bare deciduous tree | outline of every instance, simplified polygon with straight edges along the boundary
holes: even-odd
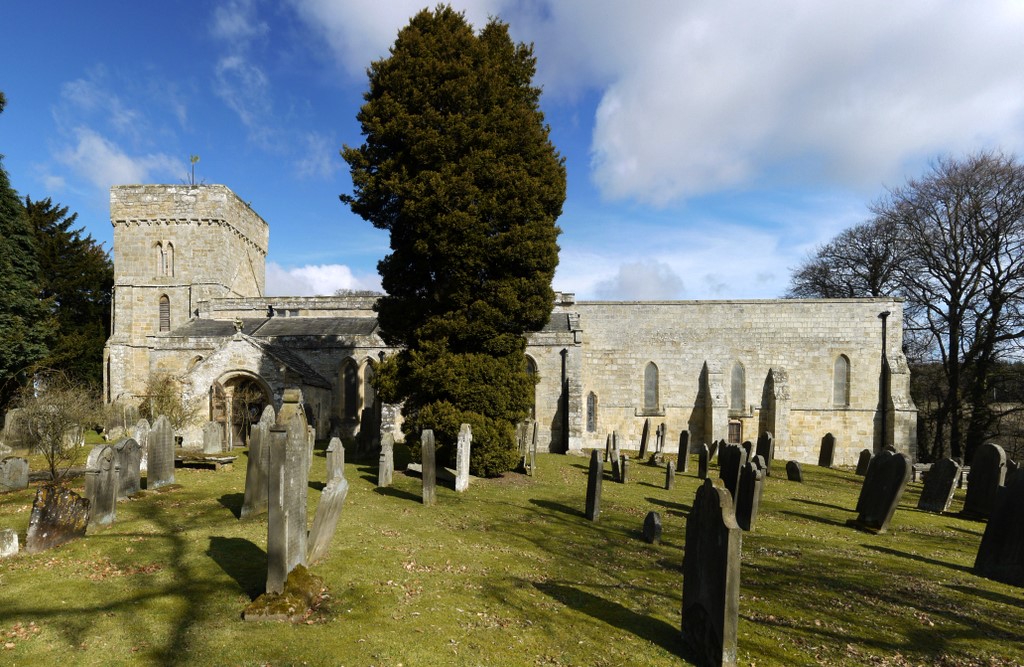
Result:
[[[61,373],[50,373],[43,376],[37,374],[35,382],[23,388],[17,399],[17,405],[21,408],[24,431],[29,439],[29,446],[45,457],[52,481],[62,483],[71,467],[77,463],[84,451],[82,436],[85,429],[90,428],[101,419],[102,405],[97,391],[84,385],[70,381]]]

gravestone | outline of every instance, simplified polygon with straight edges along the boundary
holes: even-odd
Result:
[[[430,429],[425,429],[421,435],[421,464],[422,486],[422,504],[429,506],[434,504],[436,500],[436,477],[435,444],[434,432]]]
[[[131,437],[139,444],[141,453],[140,468],[140,473],[148,471],[148,457],[149,437],[151,429],[149,421],[141,417],[133,428]]]
[[[745,456],[743,449],[738,445],[723,443],[719,449],[719,475],[732,498],[736,498],[736,492],[739,481],[740,471],[742,460]]]
[[[991,513],[981,541],[974,565],[974,572],[980,576],[1014,586],[1024,587],[1024,505],[1024,476],[1015,475],[1013,480],[1001,490]]]
[[[307,425],[307,433],[308,455],[311,463],[312,462],[314,454],[316,439],[316,429],[311,425]]]
[[[751,441],[747,440],[742,443],[741,446],[744,452],[744,455],[741,460],[741,464],[744,464],[748,462],[753,459],[754,453],[754,446]]]
[[[117,493],[117,499],[123,499],[136,495],[141,489],[141,473],[140,469],[142,454],[141,448],[138,442],[131,438],[124,438],[117,442],[114,447],[119,471],[119,481]]]
[[[393,481],[394,467],[394,437],[393,433],[389,432],[381,435],[381,451],[378,463],[378,474],[377,487],[390,487]]]
[[[756,522],[764,486],[763,481],[763,472],[755,462],[747,462],[741,467],[739,483],[737,489],[735,508],[735,515],[737,523],[743,531],[752,531]]]
[[[763,474],[766,469],[766,463],[762,455],[755,455],[752,461],[758,468]]]
[[[616,445],[617,443],[613,437],[613,448],[611,454],[611,472],[613,481],[620,482],[622,478],[621,465],[622,457]]]
[[[742,533],[735,519],[732,498],[720,481],[705,480],[697,490],[692,508],[687,519],[683,566],[682,622],[682,638],[698,665],[736,665],[738,612],[740,584],[740,556]]]
[[[674,488],[675,469],[675,464],[672,460],[668,461],[666,466],[665,487],[666,490],[670,490]]]
[[[455,492],[463,492],[467,490],[469,485],[469,474],[472,434],[471,426],[467,423],[461,424],[457,440],[456,465]]]
[[[303,420],[303,434],[305,434],[307,425],[303,403],[303,395],[299,388],[291,387],[284,389],[282,396],[282,405],[276,416],[275,424],[280,427],[286,428],[291,419],[294,415],[301,415]]]
[[[911,475],[911,463],[909,457],[901,453],[894,453],[882,450],[875,459],[865,477],[857,507],[858,518],[849,520],[846,524],[875,533],[885,532],[902,496]]]
[[[628,483],[631,465],[630,460],[628,456],[623,455],[621,459],[620,476],[620,483],[624,484]]]
[[[592,521],[598,521],[600,513],[600,507],[602,484],[604,469],[599,453],[596,449],[592,451],[588,472],[588,482],[586,496],[586,501],[585,514],[586,518]]]
[[[530,477],[534,475],[536,468],[536,462],[538,439],[538,425],[535,420],[530,420],[530,427],[528,432],[529,436],[529,441],[528,445],[529,449],[529,464],[527,468],[527,473]]]
[[[611,454],[613,441],[613,437],[611,433],[608,433],[606,440],[606,445],[604,455],[604,462],[609,462],[611,459]]]
[[[0,559],[17,555],[19,549],[18,534],[14,529],[8,528],[0,529]]]
[[[262,514],[268,511],[269,476],[270,464],[270,430],[274,425],[273,419],[267,420],[261,417],[260,421],[250,429],[248,457],[245,482],[243,503],[240,512],[240,518],[245,518]]]
[[[818,461],[818,466],[823,467],[831,468],[834,462],[835,438],[831,432],[822,437]]]
[[[643,526],[643,537],[646,542],[650,544],[660,544],[662,533],[662,524],[660,514],[656,511],[650,511],[645,518]]]
[[[151,491],[166,485],[173,484],[175,480],[174,466],[175,462],[173,430],[169,421],[166,417],[161,415],[155,421],[149,435],[149,446],[147,472],[147,489]]]
[[[113,447],[106,445],[96,445],[87,457],[85,476],[85,496],[90,502],[90,510],[89,526],[105,527],[111,524],[115,521],[117,495],[120,484],[120,473],[116,461],[116,453]]]
[[[972,459],[967,481],[967,488],[962,515],[969,518],[987,519],[995,506],[998,489],[1004,484],[1006,471],[1006,456],[1002,446],[990,443],[984,443],[976,450]]]
[[[1009,486],[1012,481],[1017,475],[1021,474],[1019,464],[1012,459],[1007,458],[1006,471],[1004,478],[1004,487]]]
[[[793,482],[803,482],[802,471],[801,464],[797,461],[791,460],[786,463],[787,480]]]
[[[957,462],[947,457],[933,464],[924,477],[924,483],[917,507],[921,510],[940,513],[947,511],[953,497],[961,468]]]
[[[0,492],[21,490],[27,488],[29,480],[29,463],[27,459],[19,457],[8,456],[0,460]]]
[[[698,449],[698,471],[697,475],[699,479],[706,479],[708,474],[708,462],[710,458],[710,452],[707,444],[702,443]]]
[[[208,421],[203,428],[203,443],[202,445],[204,454],[218,454],[223,453],[223,428],[222,424],[212,421]]]
[[[259,422],[262,423],[266,423],[268,427],[276,424],[276,413],[273,405],[267,404],[263,410]]]
[[[344,448],[339,438],[333,438],[328,448],[328,479],[317,506],[312,527],[309,532],[307,540],[308,546],[307,561],[310,565],[320,560],[327,554],[339,520],[348,491],[349,485],[344,475]],[[337,446],[332,464],[331,448]]]
[[[646,457],[650,428],[650,418],[645,418],[642,430],[639,453],[639,457],[642,461]]]
[[[772,461],[774,458],[774,439],[772,433],[765,431],[758,436],[756,447],[756,455],[760,455],[763,457],[765,464],[764,472],[765,476],[770,476]]]
[[[268,569],[266,593],[282,593],[285,581],[295,567],[306,564],[308,534],[306,522],[308,487],[308,438],[304,414],[292,413],[285,429],[276,426],[270,430],[268,541],[267,546]]]
[[[709,462],[714,459],[718,453],[719,449],[719,444],[718,440],[713,440],[708,447],[708,458]]]
[[[689,431],[685,429],[680,432],[677,457],[678,461],[677,469],[682,473],[688,472],[690,460],[689,445]]]
[[[663,421],[655,430],[655,450],[650,459],[650,463],[659,465],[663,462],[663,458],[665,446],[666,426]]]
[[[26,539],[25,551],[30,554],[37,553],[85,536],[89,520],[90,502],[69,489],[48,484],[40,486],[37,490],[33,504]]]
[[[872,453],[870,449],[865,449],[860,452],[855,472],[856,475],[861,476],[866,476],[872,457]]]

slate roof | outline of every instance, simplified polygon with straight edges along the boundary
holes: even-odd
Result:
[[[300,357],[286,348],[250,337],[251,341],[263,350],[267,354],[287,366],[293,371],[301,375],[305,384],[331,389],[331,384],[319,374]]]
[[[571,331],[570,321],[570,317],[569,313],[552,313],[548,323],[539,331],[545,333],[565,333]]]
[[[376,317],[274,317],[272,318],[243,318],[242,333],[258,338],[264,338],[284,336],[343,336],[370,335],[377,329]],[[170,335],[177,337],[216,337],[233,335],[236,331],[231,320],[193,319],[173,331]]]

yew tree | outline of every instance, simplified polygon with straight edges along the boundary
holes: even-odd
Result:
[[[376,305],[383,340],[404,349],[382,365],[377,376],[381,399],[403,403],[406,433],[417,442],[420,429],[433,428],[441,445],[454,443],[461,422],[473,425],[473,474],[492,476],[508,470],[515,462],[514,423],[528,415],[534,390],[525,365],[525,335],[546,325],[553,303],[552,279],[558,262],[557,221],[565,198],[565,163],[553,145],[539,105],[540,89],[532,84],[536,63],[531,46],[512,42],[507,25],[493,18],[476,34],[463,15],[446,5],[418,13],[400,32],[388,56],[371,64],[365,101],[358,115],[365,143],[341,151],[351,170],[354,193],[340,197],[355,213],[390,234],[390,251],[378,265],[385,294]]]

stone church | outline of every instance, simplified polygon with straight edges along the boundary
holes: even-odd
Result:
[[[909,395],[909,376],[902,350],[902,300],[894,299],[663,301],[653,302],[576,301],[572,293],[558,293],[547,326],[528,336],[527,365],[536,378],[534,405],[541,451],[566,452],[604,446],[607,433],[615,431],[626,448],[637,448],[645,419],[667,427],[667,451],[675,452],[681,430],[689,429],[692,443],[753,440],[764,430],[775,435],[776,457],[816,463],[822,437],[829,432],[836,438],[835,464],[854,464],[859,451],[890,445],[914,457],[916,450],[916,409]],[[200,423],[181,436],[187,441],[198,439],[205,420],[220,422],[233,445],[243,445],[249,421],[268,403],[279,409],[284,387],[300,387],[308,416],[320,437],[338,435],[372,441],[400,420],[396,406],[382,406],[375,398],[372,381],[376,364],[395,351],[380,339],[371,296],[269,297],[265,295],[265,265],[270,227],[256,212],[223,185],[126,185],[111,188],[115,280],[111,335],[104,350],[104,400],[131,405],[143,400],[150,377],[164,374],[178,380],[187,398],[199,407]]]

